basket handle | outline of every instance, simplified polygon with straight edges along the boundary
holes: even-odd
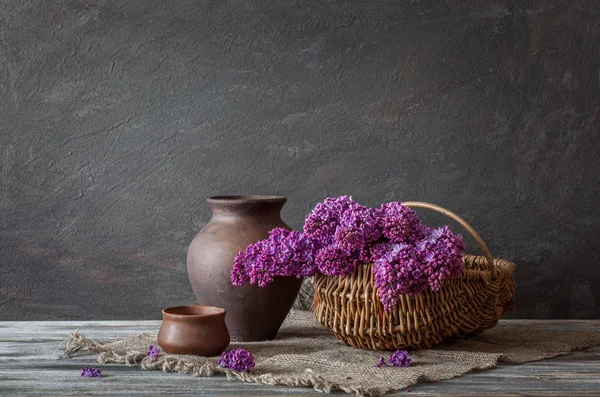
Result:
[[[496,273],[494,270],[493,258],[486,244],[474,228],[461,217],[447,209],[431,203],[414,201],[408,201],[401,204],[411,208],[425,208],[445,215],[460,224],[476,241],[481,248],[487,261],[488,269],[491,273],[493,281],[495,279]]]

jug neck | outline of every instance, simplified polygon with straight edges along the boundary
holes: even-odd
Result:
[[[280,212],[287,199],[282,196],[254,195],[242,195],[238,196],[212,196],[207,199],[208,204],[211,209],[213,219],[225,219],[229,220],[239,217],[252,217],[257,216],[280,217]]]

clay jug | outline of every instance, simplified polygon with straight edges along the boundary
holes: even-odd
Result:
[[[222,307],[228,312],[225,321],[232,341],[257,341],[274,339],[282,323],[292,306],[301,286],[302,279],[294,277],[276,277],[274,281],[265,287],[247,284],[240,286],[234,286],[230,279],[234,258],[241,251],[245,250],[248,245],[268,237],[268,232],[276,227],[289,228],[280,217],[280,211],[287,200],[284,196],[214,196],[207,199],[212,212],[212,219],[193,239],[188,250],[187,261],[188,276],[199,305]]]

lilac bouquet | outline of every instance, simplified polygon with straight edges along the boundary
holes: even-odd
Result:
[[[346,276],[352,273],[356,267],[373,263],[374,284],[385,310],[391,311],[397,303],[399,294],[418,295],[428,288],[438,292],[447,278],[460,276],[462,269],[462,255],[465,250],[461,235],[454,235],[448,226],[432,229],[423,224],[414,211],[399,202],[386,203],[379,208],[370,208],[361,205],[348,196],[341,196],[337,198],[328,198],[318,204],[306,218],[303,232],[293,231],[277,228],[271,231],[268,239],[252,244],[236,256],[231,275],[232,284],[240,286],[247,282],[264,286],[273,281],[275,276],[312,276],[318,273],[330,276]]]

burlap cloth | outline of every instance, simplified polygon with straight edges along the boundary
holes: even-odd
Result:
[[[540,331],[522,327],[500,325],[476,337],[457,341],[432,349],[408,352],[413,359],[413,364],[409,368],[376,367],[380,357],[390,353],[351,348],[345,346],[315,320],[312,312],[292,311],[282,327],[276,340],[264,342],[232,343],[228,349],[241,347],[251,352],[255,356],[256,366],[249,374],[222,370],[216,363],[217,357],[209,358],[179,355],[161,354],[153,361],[147,355],[148,346],[157,344],[155,333],[147,333],[127,338],[100,341],[84,337],[76,331],[67,343],[65,356],[69,357],[82,350],[98,354],[98,361],[102,363],[124,363],[130,365],[139,365],[144,369],[155,369],[170,372],[189,373],[195,376],[210,376],[223,372],[231,379],[272,385],[310,387],[322,392],[341,390],[359,396],[375,396],[405,388],[418,382],[434,382],[459,376],[470,371],[488,369],[501,362],[518,364],[551,357],[600,344],[600,334],[592,332],[562,332]]]

